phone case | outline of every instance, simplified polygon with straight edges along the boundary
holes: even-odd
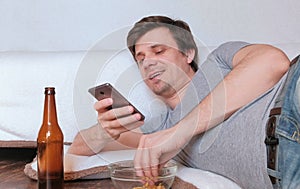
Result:
[[[113,108],[117,108],[125,106],[130,105],[134,108],[134,113],[138,113],[142,116],[141,120],[145,120],[145,116],[132,104],[119,92],[109,83],[107,83],[91,88],[88,90],[90,94],[96,98],[97,100],[101,100],[107,98],[112,98],[113,100],[113,104],[109,109]]]

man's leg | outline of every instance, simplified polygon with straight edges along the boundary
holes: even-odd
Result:
[[[300,58],[298,61],[290,70],[292,74],[288,79],[287,85],[288,85],[287,91],[286,91],[282,108],[282,112],[279,119],[279,123],[276,129],[276,133],[279,140],[278,161],[278,170],[281,176],[280,185],[282,189],[300,189],[300,89]]]

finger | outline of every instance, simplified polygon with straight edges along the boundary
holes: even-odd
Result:
[[[143,170],[143,165],[142,167],[143,162],[144,146],[143,148],[145,137],[146,136],[142,136],[139,142],[139,144],[135,154],[134,161],[134,166],[136,171],[136,175],[140,177],[145,177]]]
[[[134,115],[135,121],[138,121],[142,119],[142,115],[140,113],[136,113],[133,111],[135,111],[133,106],[123,106],[125,107],[115,108],[114,108],[111,110],[114,115],[114,117],[119,118],[131,115]]]
[[[159,151],[160,152],[161,145],[154,145],[156,141],[152,141],[156,139],[152,137],[154,136],[152,135],[146,135],[144,136],[143,145],[143,162],[142,167],[144,164],[144,168],[149,168],[150,172],[147,176],[152,177],[150,178],[157,177],[158,175],[158,168],[160,155]]]
[[[134,108],[133,110],[132,106],[123,106],[125,107],[115,108],[114,108],[108,111],[106,109],[106,112],[99,112],[98,110],[98,115],[102,117],[103,119],[107,120],[111,120],[124,117],[128,116],[133,114]],[[107,114],[102,114],[105,113]],[[140,117],[136,118],[137,119]]]
[[[136,120],[136,115],[133,115],[129,116],[118,119],[120,125],[122,125],[125,129],[129,130],[133,130],[139,127],[144,124],[144,121],[140,121]]]
[[[105,131],[102,131],[108,134],[108,135],[114,139],[118,139],[121,134],[122,133],[126,132],[130,130],[133,130],[138,127],[142,125],[144,123],[140,121],[133,123],[129,123],[129,124],[124,126],[120,124],[119,120],[106,121],[102,120],[98,120],[99,127],[100,127]],[[121,118],[124,119],[128,119],[126,118]]]
[[[112,98],[107,98],[96,102],[94,105],[94,109],[100,113],[105,112],[109,109],[108,108],[112,106],[113,102]]]
[[[99,120],[107,121],[116,120],[118,118],[125,117],[127,115],[131,115],[130,110],[129,111],[128,107],[123,107],[121,108],[113,109],[109,110],[105,109],[98,109],[98,120],[101,121]],[[103,107],[104,106],[100,107],[103,108]]]
[[[137,168],[139,176],[144,176],[152,180],[153,181],[157,178],[158,174],[158,170],[159,158],[156,158],[159,156],[155,155],[154,156],[151,154],[156,154],[155,151],[155,149],[151,147],[151,138],[150,138],[146,135],[141,138],[138,149],[135,156],[135,167]]]
[[[123,126],[128,130],[131,130],[132,131],[142,126],[144,123],[143,121],[138,121],[131,124]]]
[[[159,157],[158,153],[154,150],[153,149],[149,155],[150,155],[151,174],[152,176],[155,180],[155,182],[159,174],[158,172],[159,168]]]

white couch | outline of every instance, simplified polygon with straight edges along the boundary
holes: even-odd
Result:
[[[12,146],[16,145],[35,146],[36,137],[42,121],[44,97],[43,92],[45,86],[52,86],[56,87],[56,97],[59,123],[65,135],[65,142],[71,142],[74,136],[79,130],[90,126],[96,122],[96,114],[93,108],[94,98],[87,93],[88,88],[92,87],[100,83],[109,82],[113,84],[139,108],[149,117],[165,107],[159,101],[155,100],[152,94],[146,87],[142,81],[136,66],[128,50],[124,49],[120,51],[105,50],[99,51],[50,52],[0,52],[0,84],[1,88],[0,99],[0,146]],[[287,53],[290,59],[296,56],[300,48],[300,44],[281,45],[279,47]],[[204,57],[215,47],[199,47],[200,57]],[[205,59],[201,58],[201,62]]]

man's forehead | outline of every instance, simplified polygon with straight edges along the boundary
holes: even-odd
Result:
[[[162,45],[171,47],[176,48],[177,48],[177,44],[168,28],[162,27],[158,28],[156,28],[147,32],[143,36],[138,39],[135,45],[138,46],[143,45],[149,46],[149,47]]]

